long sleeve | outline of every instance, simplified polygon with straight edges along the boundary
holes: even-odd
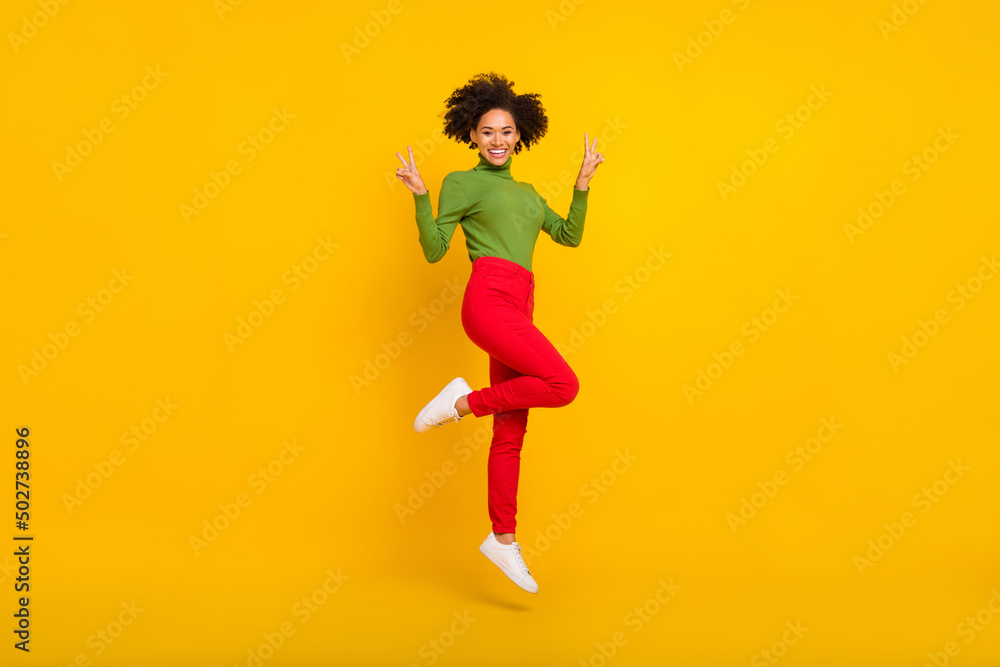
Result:
[[[415,205],[416,221],[419,233],[419,241],[428,262],[434,263],[443,258],[450,246],[450,242],[457,226],[470,206],[468,199],[460,181],[454,174],[448,174],[443,180],[439,196],[438,209],[438,216],[435,221],[431,207],[429,191],[422,194],[413,193]]]
[[[573,186],[573,197],[568,216],[564,219],[549,207],[544,198],[541,198],[545,215],[542,230],[549,234],[554,241],[565,246],[576,247],[580,245],[584,228],[589,190],[579,190]]]

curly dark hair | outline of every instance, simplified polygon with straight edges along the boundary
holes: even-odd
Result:
[[[520,131],[520,138],[513,148],[513,154],[519,153],[522,146],[528,149],[546,134],[548,120],[537,93],[515,94],[513,90],[514,83],[501,74],[490,72],[477,75],[470,79],[468,84],[455,90],[446,101],[446,111],[441,114],[445,120],[444,135],[477,148],[470,136],[470,131],[477,128],[483,115],[493,109],[504,109],[513,116],[516,130]]]

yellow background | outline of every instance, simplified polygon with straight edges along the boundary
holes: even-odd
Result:
[[[14,556],[1,556],[2,665],[242,665],[286,621],[296,630],[263,664],[687,665],[767,664],[761,650],[780,652],[782,665],[923,665],[932,653],[953,666],[1000,664],[1000,619],[959,634],[1000,588],[997,466],[998,280],[987,280],[961,310],[948,296],[1000,250],[996,194],[998,6],[982,1],[891,2],[512,2],[489,4],[408,0],[344,3],[245,1],[224,11],[211,2],[69,2],[20,43],[39,2],[11,0],[0,14],[4,34],[0,256],[4,295],[2,400],[5,554],[13,554],[14,428],[31,428],[31,654],[12,649]],[[574,250],[540,236],[534,259],[537,325],[560,346],[589,332],[568,356],[582,390],[565,409],[531,411],[522,464],[517,531],[541,590],[536,597],[519,590],[476,550],[488,532],[485,446],[463,459],[461,442],[492,423],[475,417],[420,435],[411,428],[415,413],[456,375],[479,387],[489,382],[487,356],[465,337],[456,300],[423,329],[416,314],[468,277],[469,261],[460,231],[443,261],[428,265],[417,242],[412,196],[391,176],[410,143],[435,204],[443,175],[475,165],[475,153],[440,135],[444,99],[474,74],[494,69],[543,99],[551,130],[536,148],[513,157],[514,178],[559,190],[548,203],[565,213],[585,131],[607,157],[592,181],[584,242]],[[224,336],[276,289],[285,301],[231,352]],[[906,189],[853,243],[844,229],[897,179]],[[894,369],[888,357],[942,308],[948,319],[909,362]],[[726,518],[780,470],[788,479],[736,533]],[[778,149],[726,199],[717,185],[771,137]],[[61,180],[52,166],[107,118],[115,128]],[[197,554],[189,541],[242,492],[252,502]],[[688,400],[683,390],[736,340],[744,349],[703,394]],[[916,522],[861,574],[855,560],[908,510]],[[232,160],[241,171],[187,222],[180,209]],[[785,455],[816,435],[824,417],[844,426],[798,471]],[[949,128],[958,137],[915,182],[903,166]],[[349,578],[304,623],[293,607],[338,570]],[[73,321],[80,330],[27,382],[18,370]],[[120,465],[70,512],[64,499],[118,449]],[[260,494],[250,478],[294,440],[302,450]],[[763,315],[783,288],[799,297],[753,342],[743,325]],[[268,125],[276,108],[294,116],[251,161],[239,146]],[[296,289],[282,277],[315,252],[318,237],[339,245]],[[632,610],[652,599],[664,580],[681,587],[637,632]],[[450,461],[452,474],[402,521],[397,508]],[[789,137],[777,123],[808,102],[813,85],[831,93]],[[944,476],[950,460],[969,468],[932,506],[913,499]],[[115,102],[141,84],[149,67],[165,73],[123,119]],[[132,601],[143,610],[110,645],[95,641]],[[597,495],[590,486],[626,449],[636,460]],[[132,452],[120,437],[143,422],[156,429]],[[350,379],[378,360],[385,367],[358,391]],[[610,298],[616,310],[599,326],[582,326]],[[564,531],[554,520],[575,501],[583,510]],[[680,68],[675,60],[701,33],[702,51]],[[134,278],[117,294],[101,293],[122,269]],[[89,322],[78,304],[114,296]],[[411,336],[393,360],[378,357],[401,333]],[[647,274],[651,246],[671,257]],[[455,637],[454,613],[477,619]],[[157,398],[179,406],[158,423]],[[791,645],[786,623],[809,629]]]

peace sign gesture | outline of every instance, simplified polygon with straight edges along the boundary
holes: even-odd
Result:
[[[589,135],[585,132],[585,153],[582,166],[576,182],[577,189],[584,190],[588,189],[588,184],[595,174],[597,166],[604,162],[603,154],[595,151],[597,139],[593,139],[593,145],[590,145]]]
[[[404,167],[398,167],[396,175],[404,184],[409,190],[415,194],[423,194],[427,192],[421,177],[416,167],[412,149],[408,144],[409,164],[399,152],[395,153],[402,163]]]

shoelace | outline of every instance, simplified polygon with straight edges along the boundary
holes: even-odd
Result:
[[[436,426],[440,426],[447,423],[454,421],[458,421],[463,418],[458,413],[456,409],[452,414],[439,420],[432,425]]]
[[[530,572],[521,555],[520,546],[518,543],[514,542],[511,546],[513,547],[513,552],[515,556],[517,562],[525,575],[529,575],[530,577]]]

